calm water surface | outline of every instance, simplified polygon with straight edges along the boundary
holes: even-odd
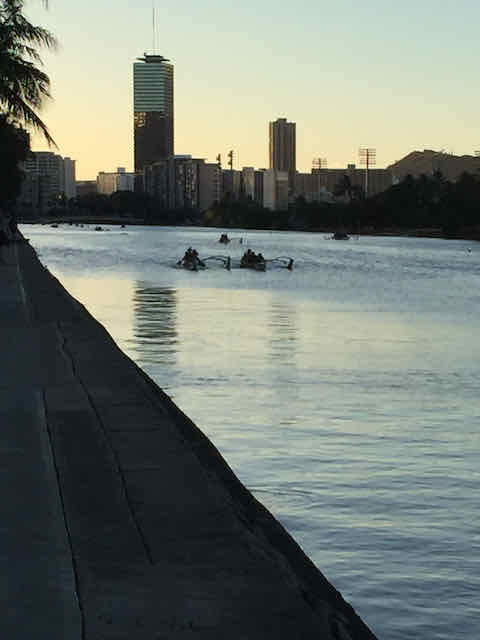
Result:
[[[225,247],[217,243],[221,230],[133,227],[103,231],[64,225],[57,228],[24,225],[23,230],[50,270],[105,325],[119,344],[211,438],[240,478],[276,516],[382,640],[447,640],[479,637],[480,533],[478,518],[480,393],[480,245],[469,242],[420,239],[363,237],[345,242],[328,241],[320,234],[239,231],[229,233],[235,240]],[[201,256],[230,255],[235,263],[248,246],[268,257],[291,256],[296,259],[294,269],[270,268],[264,273],[217,267],[196,274],[173,267],[188,245],[196,246]]]

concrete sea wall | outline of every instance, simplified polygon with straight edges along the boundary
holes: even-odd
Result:
[[[40,263],[33,249],[26,243],[4,248],[4,264],[0,266],[5,285],[0,295],[1,319],[0,346],[4,364],[0,379],[0,459],[2,467],[0,550],[3,569],[0,584],[6,607],[2,637],[95,640],[245,639],[272,639],[372,640],[375,636],[269,512],[242,485],[212,443],[154,382],[118,348],[104,328],[84,309]]]

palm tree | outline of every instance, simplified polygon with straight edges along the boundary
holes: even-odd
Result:
[[[37,113],[42,106],[45,99],[50,97],[50,79],[39,67],[43,64],[36,48],[43,47],[54,49],[57,44],[56,38],[47,30],[41,27],[32,25],[22,13],[24,6],[24,0],[0,0],[0,113],[5,113],[10,120],[19,124],[32,127],[42,132],[49,145],[55,143],[46,126]]]
[[[29,148],[28,134],[25,130],[10,123],[5,115],[0,112],[0,174],[3,178],[0,182],[0,218],[2,208],[13,204],[20,193],[22,183],[24,176],[20,163],[25,160],[28,154]]]

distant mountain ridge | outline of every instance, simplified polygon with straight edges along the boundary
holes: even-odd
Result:
[[[416,177],[422,174],[430,175],[439,170],[449,181],[456,181],[460,176],[464,172],[480,175],[480,157],[469,155],[458,156],[440,151],[426,150],[422,151],[413,151],[400,160],[388,166],[387,169],[391,171],[394,177],[401,180],[408,174]]]

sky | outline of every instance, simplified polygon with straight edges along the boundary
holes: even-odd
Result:
[[[98,171],[114,171],[119,165],[133,171],[133,61],[144,53],[157,53],[169,58],[175,67],[175,154],[187,154],[213,162],[219,152],[226,167],[228,150],[234,149],[234,166],[268,167],[268,123],[282,116],[296,123],[297,170],[309,172],[314,158],[326,158],[329,168],[345,167],[349,163],[359,164],[359,147],[376,148],[377,167],[385,167],[415,150],[432,149],[464,155],[480,149],[479,121],[480,85],[478,79],[480,4],[477,0],[405,0],[396,3],[389,0],[299,0],[295,3],[270,0],[244,0],[240,3],[226,0],[187,0],[165,3],[155,0],[49,0],[47,10],[40,0],[27,0],[26,13],[31,21],[52,31],[60,42],[57,52],[43,52],[44,69],[51,78],[53,98],[40,113],[58,145],[58,153],[76,159],[77,179],[95,179]],[[33,150],[49,149],[39,135],[32,136]],[[155,10],[156,38],[152,28],[152,6]]]

